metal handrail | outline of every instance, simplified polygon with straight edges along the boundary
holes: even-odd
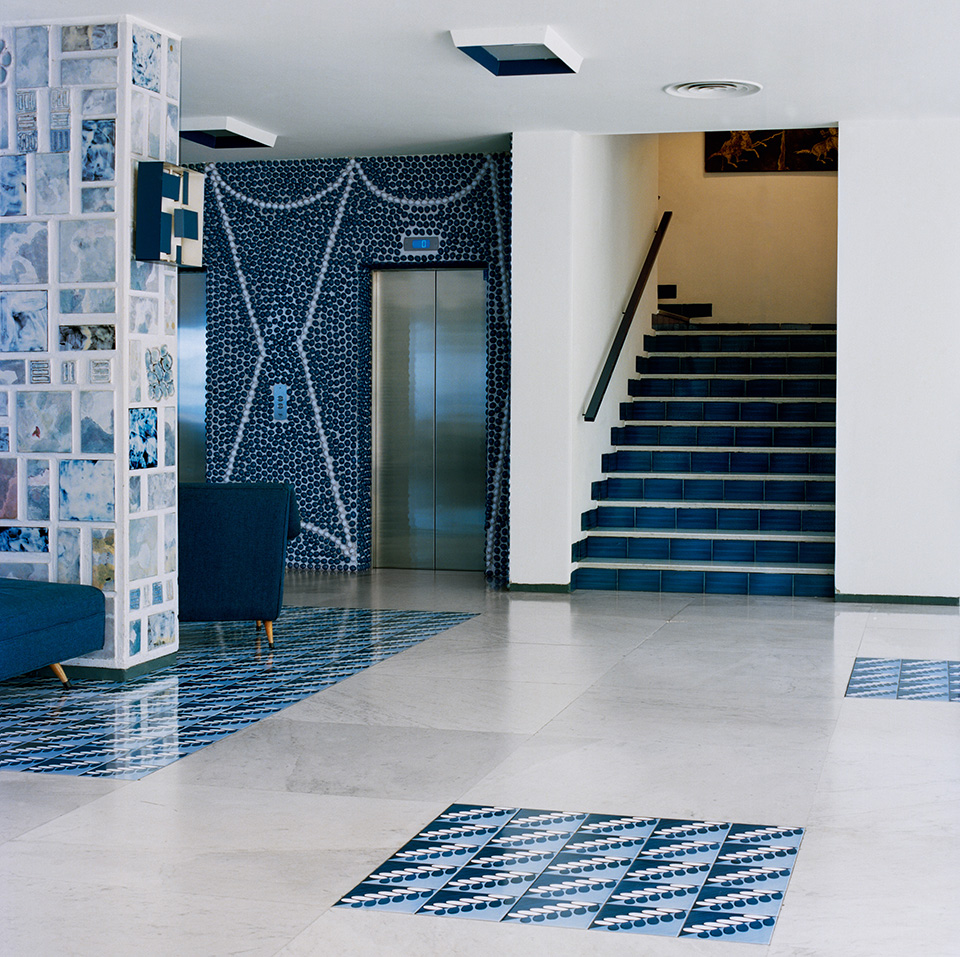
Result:
[[[594,390],[584,415],[584,419],[589,422],[595,421],[597,414],[616,365],[655,262],[666,231],[673,214],[672,211],[664,211],[639,274],[635,287],[625,310]]]

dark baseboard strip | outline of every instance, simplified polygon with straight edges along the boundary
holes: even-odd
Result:
[[[552,593],[569,593],[573,590],[570,584],[554,584],[550,583],[538,584],[515,583],[511,582],[508,586],[508,591],[527,592]]]
[[[144,662],[128,669],[111,668],[91,666],[66,665],[64,669],[69,678],[81,680],[86,679],[112,680],[120,682],[130,681],[149,673],[169,667],[175,664],[177,659],[177,652]]]
[[[960,598],[931,596],[906,596],[846,594],[837,592],[834,597],[835,602],[879,603],[925,605],[956,606],[960,605]]]

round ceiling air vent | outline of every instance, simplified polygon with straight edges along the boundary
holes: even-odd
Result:
[[[674,96],[698,99],[715,99],[748,96],[759,92],[762,88],[761,84],[750,81],[734,80],[708,80],[704,81],[695,81],[671,84],[663,88],[666,93]]]

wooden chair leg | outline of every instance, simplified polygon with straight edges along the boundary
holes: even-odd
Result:
[[[273,621],[265,621],[264,626],[268,640],[268,644],[272,647],[274,643],[273,634]]]
[[[62,683],[65,689],[69,689],[72,687],[68,678],[62,667],[59,663],[54,663],[49,666],[56,676]]]

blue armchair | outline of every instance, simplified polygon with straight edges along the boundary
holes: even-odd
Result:
[[[27,580],[3,579],[0,583],[0,679],[11,677],[48,665],[67,689],[71,685],[59,662],[103,648],[105,634],[105,600],[102,591],[92,586]]]
[[[252,620],[264,624],[269,644],[273,644],[273,621],[278,617],[282,604],[287,542],[298,535],[301,527],[295,492],[291,486],[279,483],[219,484],[183,483],[179,485],[179,567],[180,621],[191,622]]]

